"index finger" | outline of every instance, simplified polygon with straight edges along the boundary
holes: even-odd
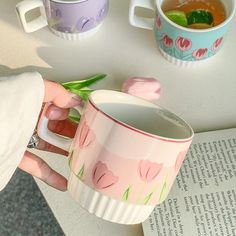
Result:
[[[62,86],[60,84],[46,80],[44,80],[45,87],[45,91],[44,102],[51,102],[55,105],[62,108],[70,108],[78,105],[81,104],[82,99],[69,92]]]

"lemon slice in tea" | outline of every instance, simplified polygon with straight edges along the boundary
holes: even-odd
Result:
[[[198,23],[189,25],[188,24],[188,28],[197,29],[207,29],[212,27],[212,25],[210,25],[203,23]]]
[[[199,24],[206,24],[210,26],[214,25],[213,24],[213,20],[214,20],[212,15],[209,11],[205,10],[194,10],[186,14],[187,17],[188,25]]]
[[[170,20],[179,25],[182,26],[186,27],[188,24],[187,18],[185,13],[182,11],[174,10],[169,11],[165,12],[165,14]]]

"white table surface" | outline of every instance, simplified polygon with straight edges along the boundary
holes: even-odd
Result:
[[[45,78],[61,82],[76,79],[81,79],[87,76],[101,72],[108,74],[108,79],[99,83],[96,88],[120,89],[123,81],[131,76],[151,76],[159,79],[162,85],[162,94],[158,104],[167,108],[178,114],[191,124],[195,132],[225,128],[236,127],[236,62],[235,58],[236,52],[236,18],[234,18],[225,44],[220,52],[213,58],[196,69],[183,69],[169,63],[162,57],[157,49],[152,31],[135,28],[128,24],[128,0],[110,0],[110,7],[109,14],[100,31],[94,36],[84,41],[66,41],[55,36],[46,28],[31,34],[25,34],[19,26],[14,10],[18,0],[0,0],[0,76],[7,75],[28,71],[39,71]],[[65,233],[70,236],[76,235],[81,236],[143,236],[141,225],[127,226],[109,223],[89,214],[78,206],[71,198],[69,193],[61,193],[38,181],[38,185]],[[58,155],[39,152],[42,157],[52,166],[67,177],[68,171],[66,158]]]

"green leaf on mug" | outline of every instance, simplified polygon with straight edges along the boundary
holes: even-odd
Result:
[[[122,197],[123,202],[124,201],[128,201],[129,195],[131,188],[131,186],[129,186],[125,191]]]
[[[82,180],[84,173],[85,164],[83,164],[83,165],[79,171],[77,175],[77,177],[81,180]]]
[[[162,188],[159,199],[159,203],[163,201],[165,199],[166,193],[166,191],[167,185],[166,180]]]
[[[68,164],[71,169],[72,155],[73,157],[73,151],[72,151],[69,156],[68,159]]]
[[[143,203],[146,205],[152,196],[153,194],[153,192],[152,192],[148,194],[144,199]]]

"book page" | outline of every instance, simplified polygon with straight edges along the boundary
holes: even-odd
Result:
[[[194,139],[183,165],[179,173],[168,197],[163,203],[157,206],[151,215],[143,224],[144,236],[232,236],[236,236],[236,129],[229,129],[195,134]]]

